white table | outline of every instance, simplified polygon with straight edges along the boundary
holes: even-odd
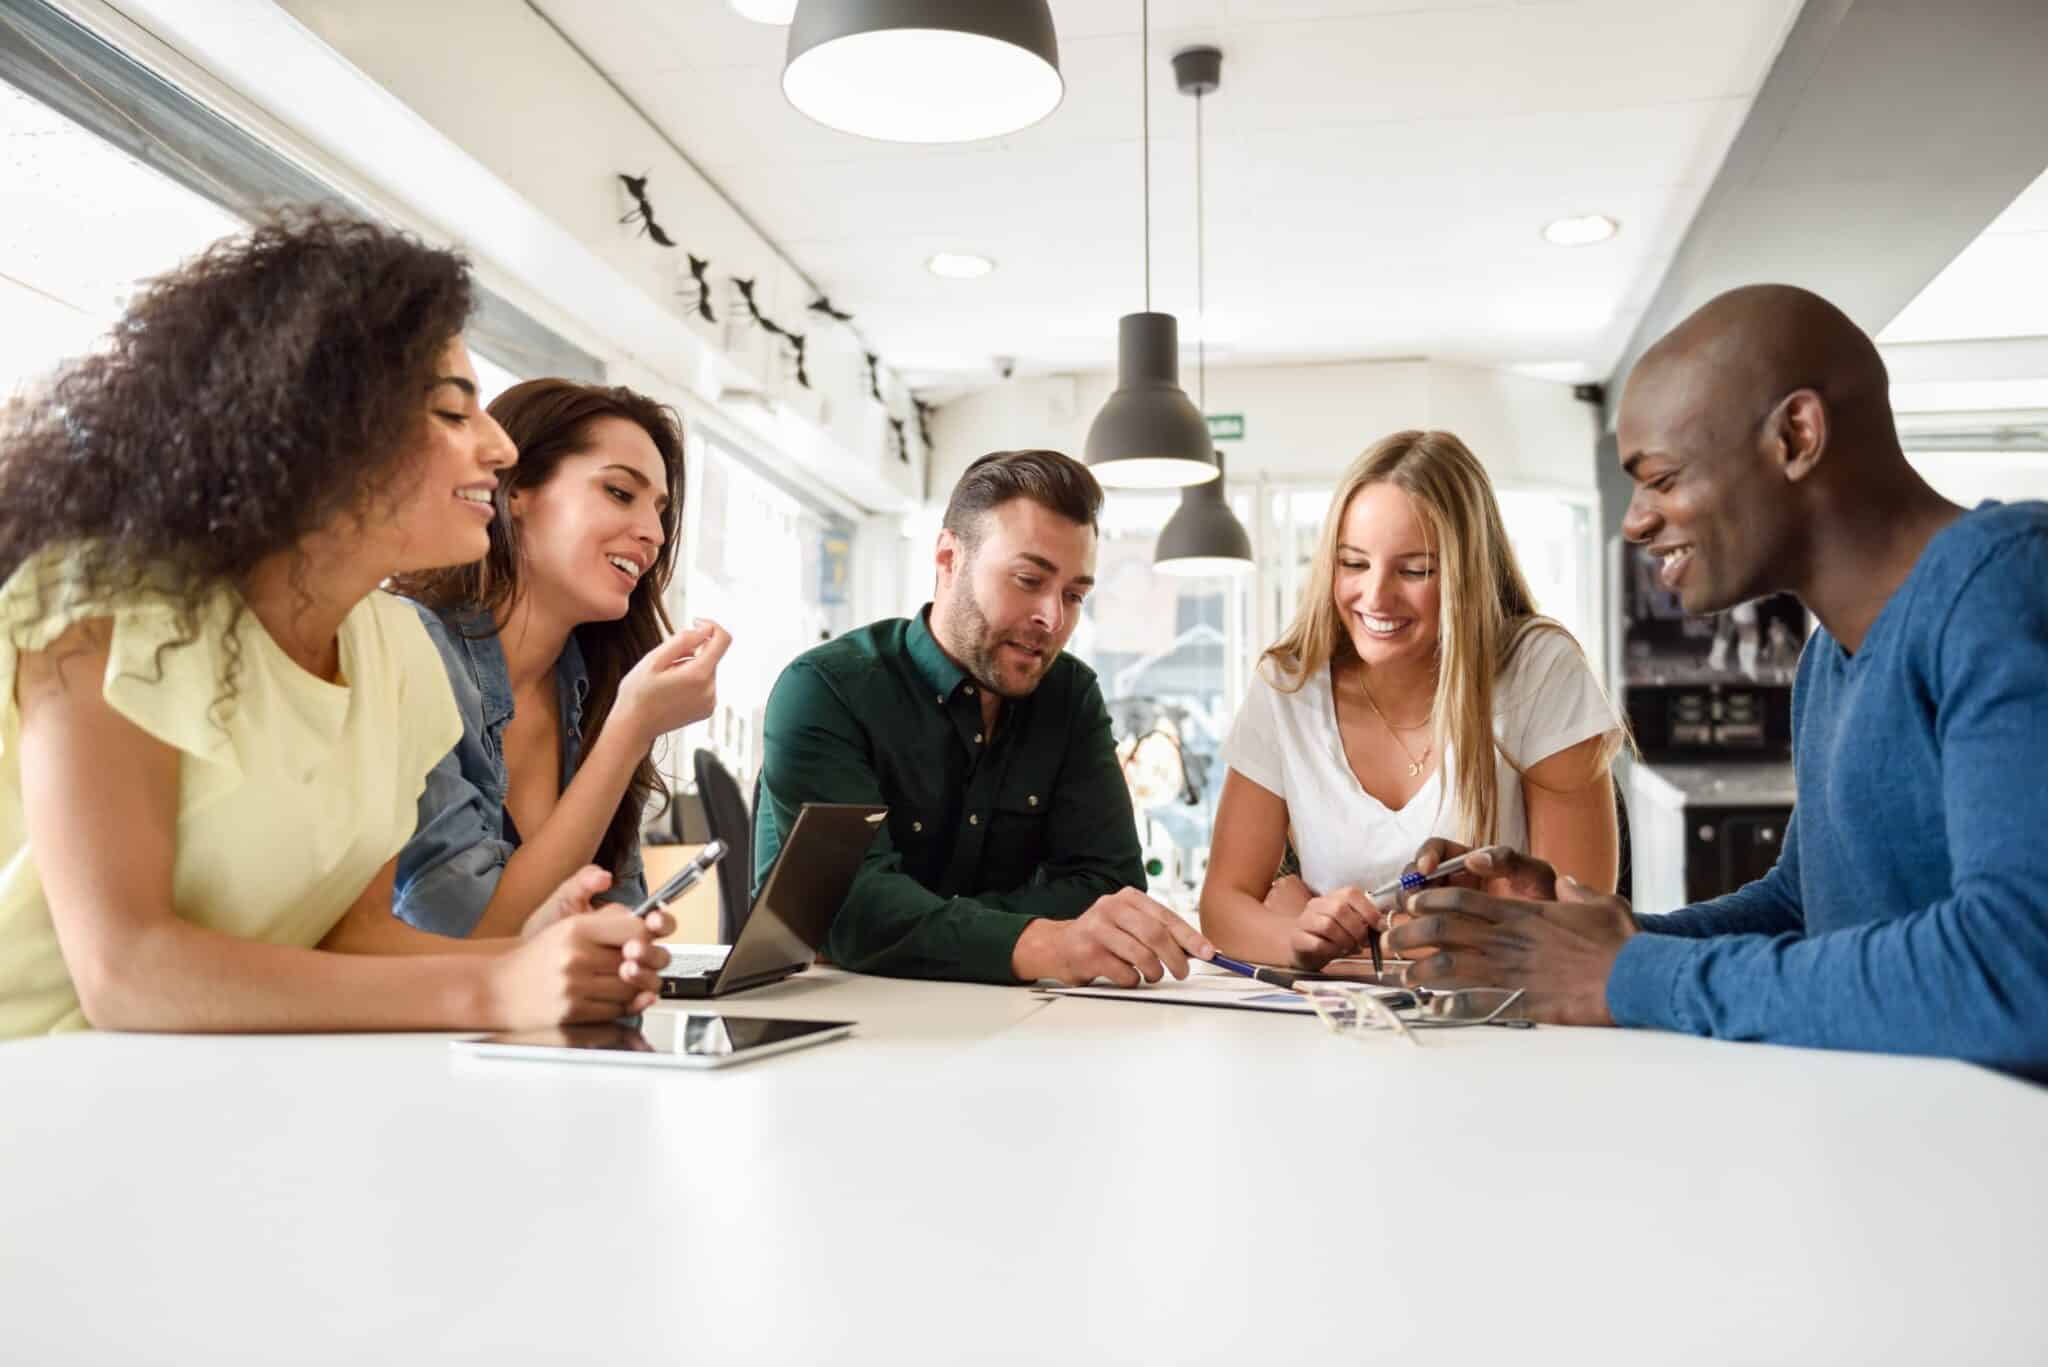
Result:
[[[435,1037],[205,1039],[90,1035],[0,1045],[0,1359],[10,1363],[821,1362],[1430,1362],[2040,1362],[2048,1351],[2047,1090],[1958,1064],[1727,1045],[1617,1031],[1473,1030],[1433,1036],[1424,1048],[1330,1038],[1313,1019],[1036,996],[1023,990],[862,979],[827,971],[730,1001],[733,1012],[859,1018],[856,1038],[712,1074],[469,1060]]]

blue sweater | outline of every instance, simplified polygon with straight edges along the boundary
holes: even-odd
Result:
[[[1615,1021],[1729,1039],[1960,1058],[2040,1076],[2048,1073],[2048,834],[2040,825],[2048,763],[2048,503],[1982,504],[1934,537],[1853,656],[1818,629],[1803,652],[1792,699],[1797,806],[1772,873],[1732,894],[1664,916],[1646,916],[1617,959],[1606,990]]]

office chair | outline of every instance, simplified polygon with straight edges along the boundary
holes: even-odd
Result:
[[[1628,807],[1624,790],[1618,778],[1614,782],[1617,819],[1618,847],[1617,877],[1615,888],[1617,894],[1633,903],[1631,840]]]
[[[693,758],[695,779],[709,835],[724,842],[728,851],[717,867],[719,894],[718,942],[734,944],[751,905],[752,860],[751,816],[735,779],[710,750],[698,749]]]

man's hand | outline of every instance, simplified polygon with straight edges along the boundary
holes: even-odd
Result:
[[[1289,945],[1293,966],[1304,969],[1318,970],[1333,960],[1368,952],[1370,933],[1383,925],[1381,912],[1358,886],[1348,885],[1311,899],[1296,919]]]
[[[1189,958],[1209,959],[1216,952],[1206,939],[1177,914],[1135,889],[1126,888],[1100,898],[1079,917],[1072,920],[1037,919],[1028,924],[1012,954],[1012,972],[1024,983],[1052,978],[1068,985],[1085,986],[1099,977],[1124,987],[1187,976]]]
[[[1426,875],[1451,858],[1473,854],[1462,872],[1448,876],[1433,886],[1471,888],[1493,896],[1542,901],[1557,901],[1557,875],[1552,865],[1525,853],[1500,846],[1486,847],[1475,853],[1453,841],[1435,837],[1423,844],[1405,871]]]
[[[1418,960],[1407,969],[1407,982],[1432,988],[1495,987],[1524,990],[1518,1010],[1537,1021],[1572,1025],[1612,1025],[1604,991],[1616,957],[1636,927],[1626,899],[1589,890],[1567,877],[1555,882],[1561,901],[1538,901],[1498,896],[1464,887],[1429,888],[1412,895],[1405,908],[1406,918],[1387,940],[1391,950]]]

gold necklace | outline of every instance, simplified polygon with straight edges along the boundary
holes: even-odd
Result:
[[[1403,754],[1409,761],[1407,776],[1415,777],[1421,774],[1433,748],[1433,739],[1425,744],[1419,757],[1409,751],[1399,732],[1386,717],[1373,698],[1361,671],[1360,680],[1361,691],[1371,709],[1380,720]],[[1424,722],[1406,729],[1417,729],[1433,720],[1433,707],[1430,715],[1425,717]]]

